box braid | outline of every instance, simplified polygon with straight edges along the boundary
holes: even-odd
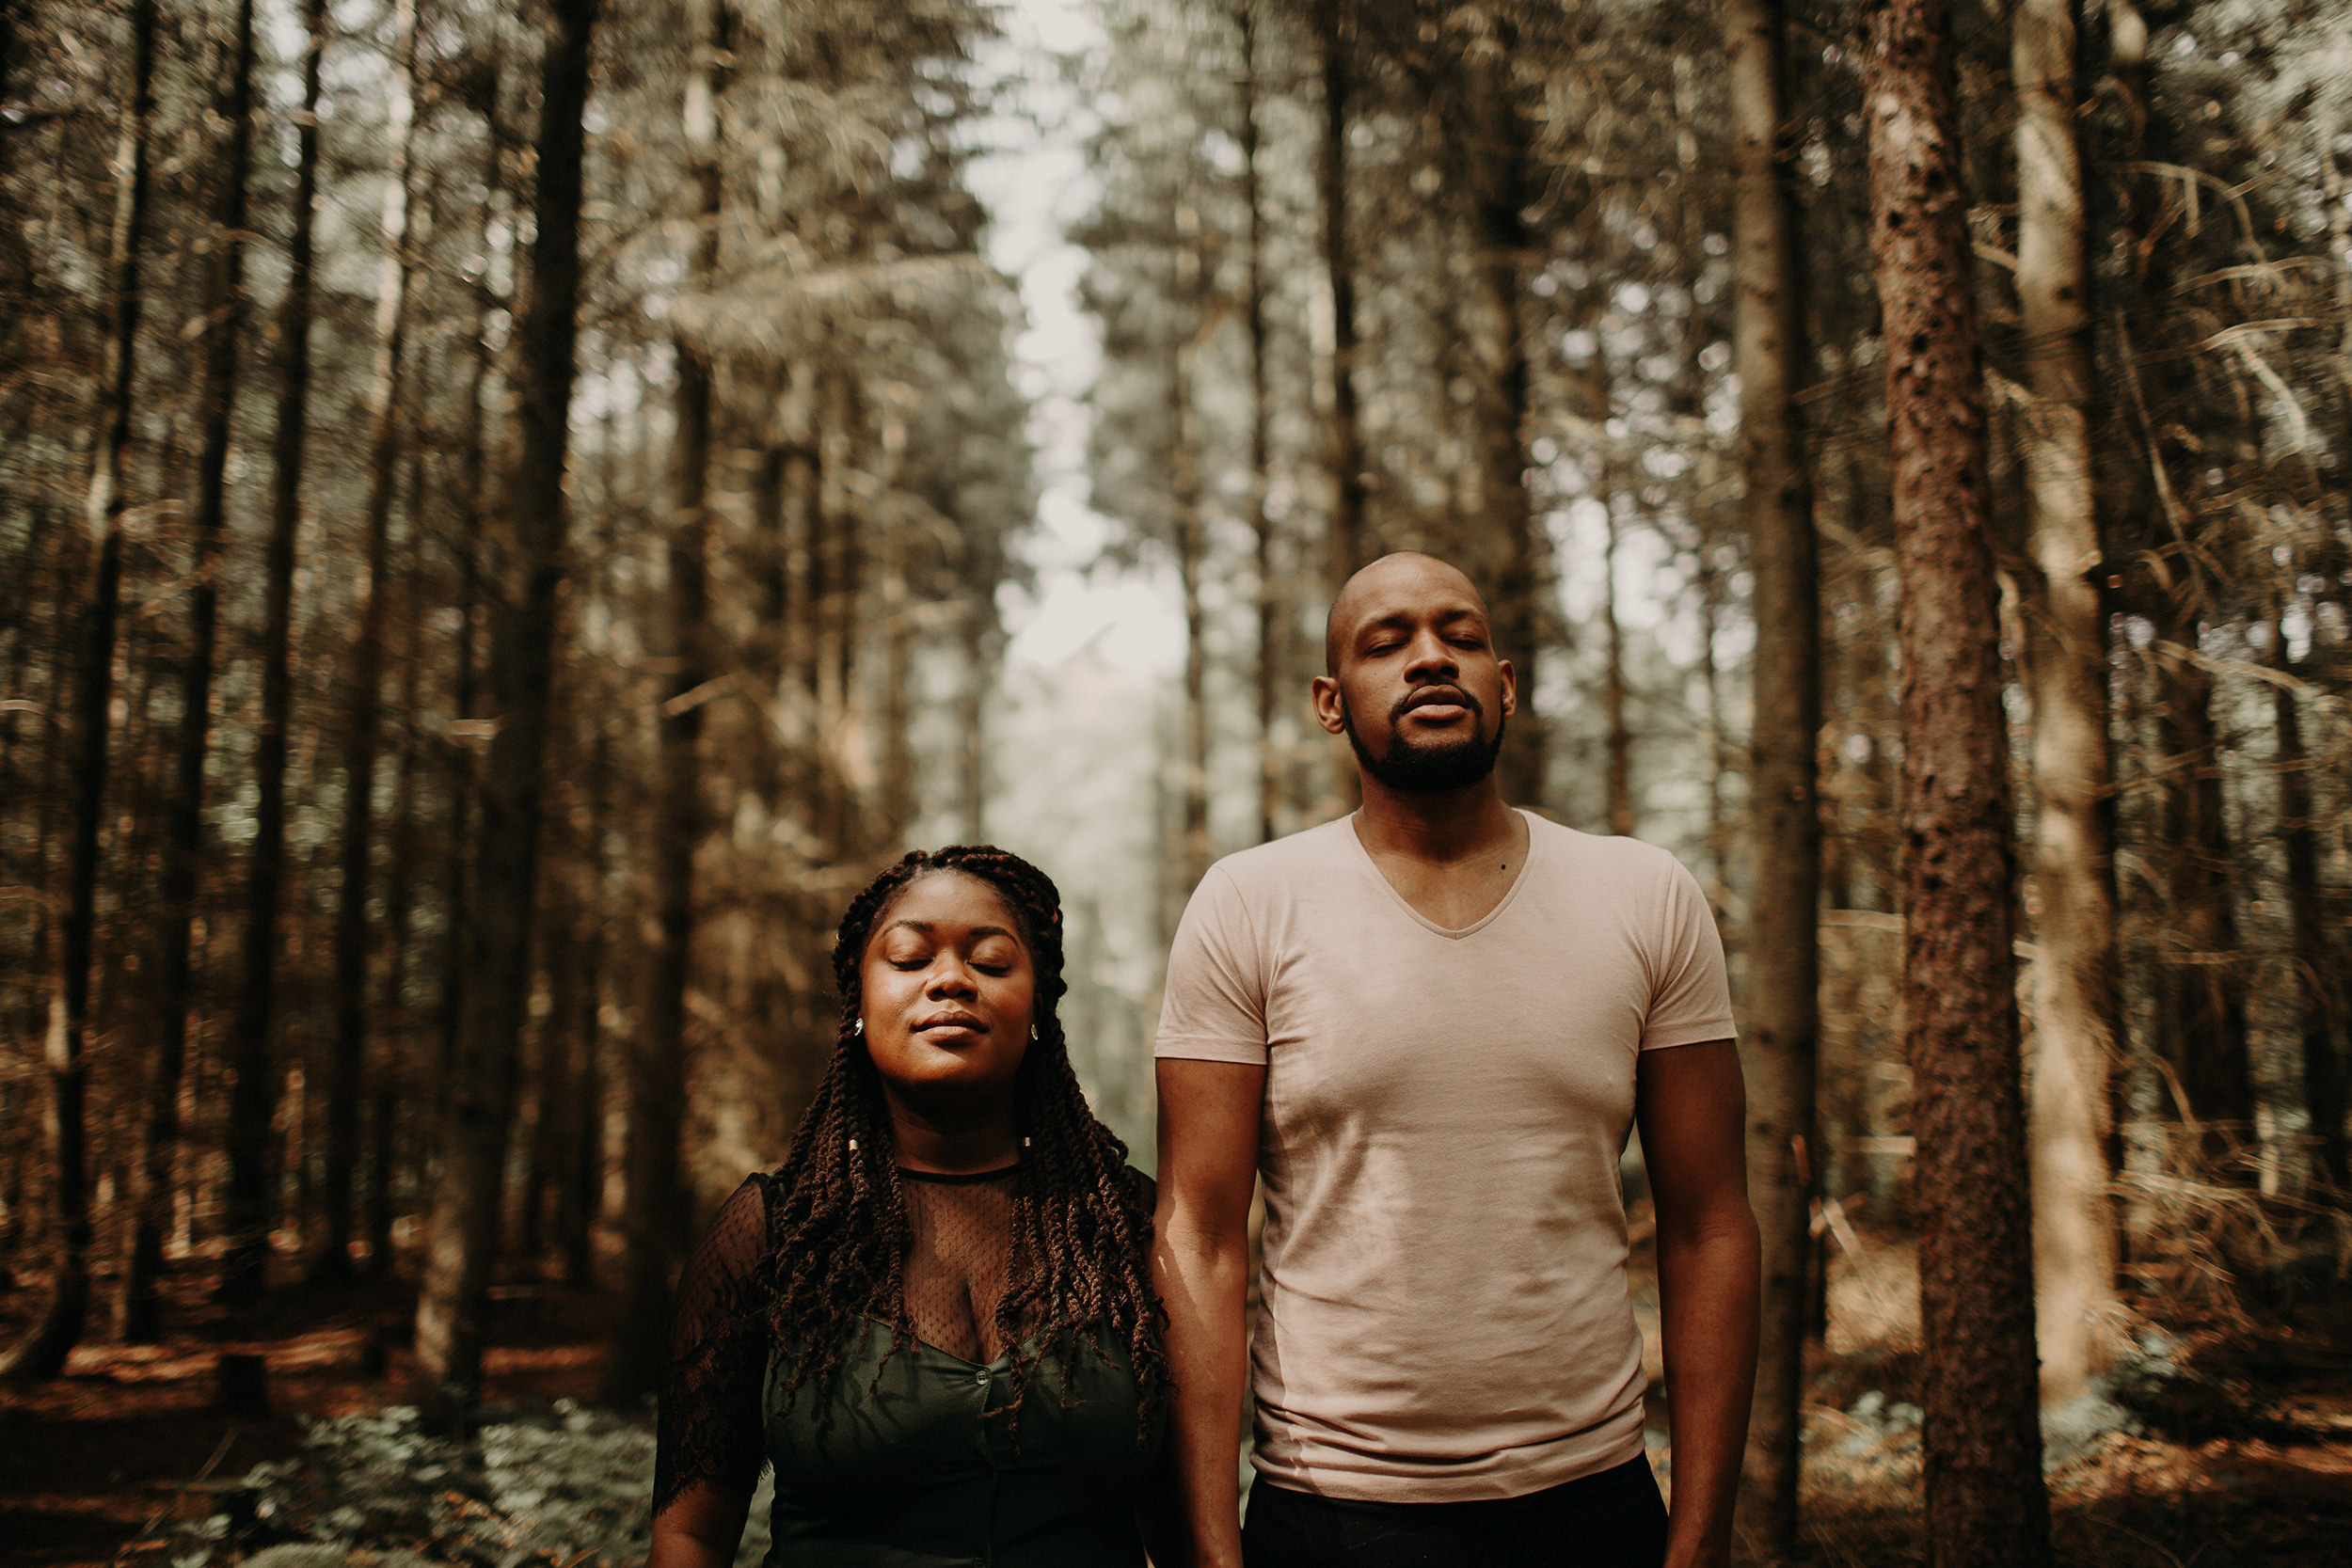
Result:
[[[955,846],[907,854],[853,897],[839,925],[832,961],[841,1004],[834,1052],[779,1173],[771,1222],[774,1339],[792,1362],[785,1394],[787,1410],[804,1384],[825,1385],[836,1372],[858,1318],[868,1313],[892,1324],[892,1355],[914,1343],[904,1299],[903,1267],[914,1244],[878,1073],[855,1025],[862,1013],[861,967],[869,934],[900,893],[920,877],[953,871],[979,879],[997,892],[1021,926],[1036,974],[1030,1041],[1015,1079],[1015,1122],[1027,1142],[1024,1173],[1012,1193],[1009,1278],[993,1318],[1012,1359],[1009,1409],[1014,1420],[1039,1361],[1053,1354],[1068,1371],[1083,1344],[1101,1354],[1104,1326],[1125,1340],[1143,1396],[1139,1438],[1167,1399],[1171,1384],[1160,1333],[1165,1317],[1150,1281],[1151,1214],[1147,1184],[1127,1168],[1125,1145],[1090,1112],[1071,1064],[1057,1005],[1064,993],[1062,917],[1056,885],[1036,866],[993,846]]]

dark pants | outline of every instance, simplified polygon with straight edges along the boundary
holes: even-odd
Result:
[[[1261,1479],[1251,1488],[1243,1535],[1246,1568],[1659,1568],[1667,1536],[1667,1513],[1645,1459],[1637,1458],[1614,1468],[1518,1497],[1444,1503],[1397,1503],[1328,1498],[1279,1488]]]

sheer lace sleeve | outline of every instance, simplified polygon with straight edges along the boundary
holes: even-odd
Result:
[[[769,1335],[763,1266],[769,1247],[767,1179],[755,1175],[732,1195],[684,1268],[676,1295],[658,1417],[654,1510],[658,1514],[687,1488],[699,1481],[749,1498],[765,1461],[762,1387]]]

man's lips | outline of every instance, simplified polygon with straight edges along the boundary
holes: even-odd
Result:
[[[1401,706],[1400,713],[1422,712],[1430,720],[1449,720],[1471,711],[1472,705],[1470,699],[1455,687],[1432,687],[1414,693]]]

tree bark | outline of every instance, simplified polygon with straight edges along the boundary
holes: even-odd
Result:
[[[230,1168],[224,1220],[228,1239],[219,1294],[233,1304],[248,1303],[264,1284],[267,1240],[273,1218],[266,1145],[276,1111],[272,1044],[285,866],[286,780],[293,691],[291,655],[294,591],[308,423],[322,57],[326,35],[326,0],[304,0],[303,103],[294,119],[297,153],[286,289],[278,314],[279,373],[272,450],[272,512],[264,556],[264,618],[261,652],[262,709],[255,738],[255,837],[247,859],[240,984],[229,1049],[232,1074],[226,1130]]]
[[[572,1087],[571,1166],[562,1174],[554,1222],[554,1236],[568,1284],[583,1286],[595,1283],[593,1227],[601,1205],[604,1178],[604,1085],[601,1041],[601,981],[606,945],[602,900],[605,873],[604,838],[610,816],[612,771],[610,731],[600,715],[596,720],[588,774],[587,845],[575,873],[584,896],[576,890],[568,911],[569,980],[573,1010],[565,1021],[577,1054]]]
[[[415,1379],[418,1401],[444,1418],[465,1409],[478,1393],[487,1291],[498,1231],[500,1180],[511,1122],[517,1043],[527,1005],[553,652],[559,619],[565,528],[564,484],[580,291],[580,234],[590,55],[599,0],[552,0],[541,74],[530,292],[516,327],[516,442],[502,498],[521,579],[500,604],[493,673],[500,721],[485,771],[469,971],[417,1319]]]
[[[2075,113],[2076,0],[2021,0],[2011,18],[2019,207],[2017,285],[2027,393],[2020,432],[2029,551],[2037,569],[2026,579],[2025,680],[2032,705],[2032,777],[2036,799],[2033,878],[2039,898],[2033,985],[2036,1025],[2029,1117],[2041,1386],[2043,1403],[2056,1406],[2081,1396],[2105,1364],[2116,1308],[2117,1222],[2108,1195],[2108,1106],[2114,1046],[2120,1032],[2106,610],[2093,578],[2104,557],[2093,487],[2089,420],[2091,366],[2084,196]]]
[[[1606,662],[1603,686],[1605,768],[1609,832],[1620,836],[1631,836],[1635,825],[1630,785],[1630,757],[1632,738],[1628,721],[1623,637],[1616,608],[1615,561],[1620,524],[1613,505],[1605,518],[1600,610],[1603,625]],[[1614,499],[1604,491],[1605,499]]]
[[[125,467],[142,300],[142,262],[149,212],[150,150],[156,8],[153,0],[130,0],[131,69],[115,156],[116,201],[107,270],[111,309],[100,425],[84,518],[96,546],[89,597],[80,618],[80,661],[69,735],[73,816],[68,853],[66,909],[59,933],[61,970],[52,1003],[45,1054],[49,1077],[56,1272],[48,1303],[31,1331],[0,1359],[0,1377],[35,1382],[56,1376],[83,1332],[88,1303],[88,1251],[91,1238],[85,1104],[91,973],[123,542]]]
[[[609,1402],[629,1402],[659,1386],[671,1278],[682,1256],[688,1214],[678,1167],[685,1107],[688,1003],[694,924],[694,858],[705,830],[699,747],[704,683],[712,677],[707,628],[708,471],[711,447],[712,367],[700,351],[681,339],[675,343],[677,376],[672,514],[667,533],[668,613],[673,672],[660,723],[660,800],[653,828],[654,909],[659,937],[651,956],[644,1016],[628,1053],[623,1305],[609,1349],[602,1396]],[[698,192],[698,230],[689,265],[690,287],[707,291],[716,279],[723,191],[718,159],[720,74],[726,43],[725,17],[719,0],[690,0],[688,12],[693,53],[682,115],[690,181]]]
[[[394,1195],[411,1062],[416,1035],[404,997],[419,851],[416,800],[419,740],[416,725],[422,685],[422,626],[426,572],[421,524],[425,508],[423,440],[411,445],[408,484],[408,562],[403,577],[399,755],[394,776],[383,924],[385,1010],[393,1027],[382,1031],[369,1085],[366,1201],[362,1212],[370,1276],[390,1276],[396,1215]]]
[[[1201,225],[1187,172],[1186,188],[1177,193],[1174,215],[1173,289],[1174,321],[1169,364],[1171,453],[1171,544],[1177,565],[1185,630],[1181,765],[1181,872],[1186,895],[1206,872],[1214,856],[1208,830],[1207,781],[1209,731],[1205,686],[1205,614],[1202,597],[1205,537],[1201,509],[1201,434],[1196,400],[1197,360],[1206,307]]]
[[[475,285],[470,333],[474,360],[463,408],[457,482],[464,513],[458,538],[450,544],[456,569],[457,625],[451,710],[459,722],[476,722],[479,701],[478,637],[484,612],[479,542],[492,515],[487,480],[490,420],[484,402],[493,357],[486,334],[491,313],[501,306],[486,267],[504,172],[505,131],[500,112],[503,63],[494,53],[484,94],[485,127],[483,198],[478,207],[475,241],[485,259],[485,277]],[[434,1092],[420,1117],[437,1131],[447,1120],[449,1085],[459,1051],[472,913],[471,868],[481,769],[471,739],[444,744],[441,754],[446,769],[448,841],[441,892],[443,916],[436,1008],[437,1057]]]
[[[347,1278],[353,1271],[350,1252],[369,1015],[370,929],[367,907],[371,881],[383,657],[389,592],[389,526],[399,458],[411,275],[409,156],[416,104],[416,63],[421,24],[416,0],[394,0],[397,68],[388,103],[387,172],[381,221],[385,244],[376,306],[374,364],[369,390],[370,467],[364,512],[366,566],[359,617],[346,672],[343,771],[344,800],[340,846],[341,881],[335,936],[335,1033],[326,1074],[321,1236],[309,1271],[313,1281]]]
[[[2352,1155],[2346,1140],[2347,1088],[2344,1060],[2336,1046],[2335,1029],[2346,1007],[2341,951],[2328,927],[2320,882],[2321,849],[2310,779],[2310,762],[2302,737],[2298,690],[2282,683],[2273,692],[2280,824],[2284,842],[2292,950],[2300,1007],[2300,1041],[2303,1085],[2314,1172],[2339,1195],[2352,1194]],[[2280,665],[2287,664],[2283,628],[2274,620],[2271,640]]]
[[[245,310],[244,267],[252,121],[253,0],[240,0],[232,15],[227,80],[218,86],[216,111],[226,127],[215,218],[215,256],[205,320],[206,338],[196,411],[200,444],[190,531],[194,552],[174,783],[164,837],[155,966],[159,996],[143,1117],[132,1170],[131,1227],[115,1305],[115,1336],[127,1342],[153,1342],[160,1334],[159,1275],[174,1203],[173,1169],[180,1145],[180,1101],[195,989],[192,958],[216,634],[219,559],[225,540],[225,483]]]
[[[1237,89],[1244,194],[1247,212],[1244,323],[1248,345],[1250,395],[1249,520],[1255,546],[1257,638],[1254,686],[1259,767],[1259,841],[1273,839],[1283,778],[1275,721],[1279,676],[1280,598],[1276,578],[1276,528],[1268,511],[1271,456],[1271,425],[1264,258],[1265,218],[1260,155],[1256,14],[1254,0],[1239,0],[1232,9],[1240,52]]]
[[[2162,867],[2169,906],[2171,948],[2160,953],[2160,995],[2174,1072],[2186,1104],[2173,1108],[2201,1129],[2195,1156],[2224,1180],[2247,1180],[2253,1172],[2233,1158],[2252,1132],[2254,1105],[2245,979],[2232,892],[2233,865],[2224,813],[2221,745],[2214,713],[2216,677],[2192,658],[2200,638],[2198,617],[2184,610],[2165,628],[2168,642],[2158,649],[2159,732],[2163,760],[2166,832]]]
[[[1915,1090],[1915,1175],[1925,1373],[1924,1476],[1932,1568],[2040,1568],[2051,1560],[2036,1397],[2030,1220],[2012,957],[2010,806],[1995,588],[1987,533],[1986,436],[1947,0],[1864,0],[1873,255],[1886,342],[1891,489],[1900,578],[1906,917],[1904,991]]]
[[[958,697],[961,721],[960,726],[959,795],[965,842],[986,843],[987,754],[986,709],[993,689],[994,648],[991,638],[995,629],[993,601],[977,595],[965,603],[959,617],[966,666]]]
[[[1488,330],[1472,336],[1481,363],[1477,373],[1480,487],[1479,531],[1489,544],[1494,641],[1517,671],[1518,711],[1512,721],[1514,739],[1498,761],[1499,783],[1506,799],[1539,807],[1545,800],[1548,768],[1545,730],[1538,709],[1544,552],[1528,492],[1526,436],[1532,386],[1520,313],[1525,264],[1536,243],[1523,214],[1541,196],[1534,175],[1530,127],[1519,111],[1510,62],[1518,41],[1506,24],[1487,47],[1461,62],[1463,145]]]
[[[1740,389],[1740,460],[1754,575],[1755,684],[1750,758],[1754,867],[1746,943],[1750,964],[1744,1058],[1748,1087],[1748,1186],[1762,1239],[1763,1294],[1759,1364],[1743,1465],[1743,1509],[1748,1529],[1766,1554],[1785,1558],[1796,1552],[1812,1209],[1823,1159],[1817,1121],[1821,850],[1816,761],[1822,709],[1818,565],[1810,478],[1797,399],[1807,367],[1803,256],[1786,127],[1787,19],[1781,0],[1730,0],[1724,14],[1733,142],[1733,256],[1738,277],[1733,360]]]
[[[1349,46],[1345,34],[1354,0],[1316,0],[1313,17],[1323,91],[1318,166],[1322,250],[1333,311],[1332,404],[1327,443],[1333,495],[1327,528],[1327,566],[1333,594],[1365,561],[1364,518],[1367,492],[1355,370],[1359,349],[1354,257],[1349,234],[1346,151],[1350,107]]]

